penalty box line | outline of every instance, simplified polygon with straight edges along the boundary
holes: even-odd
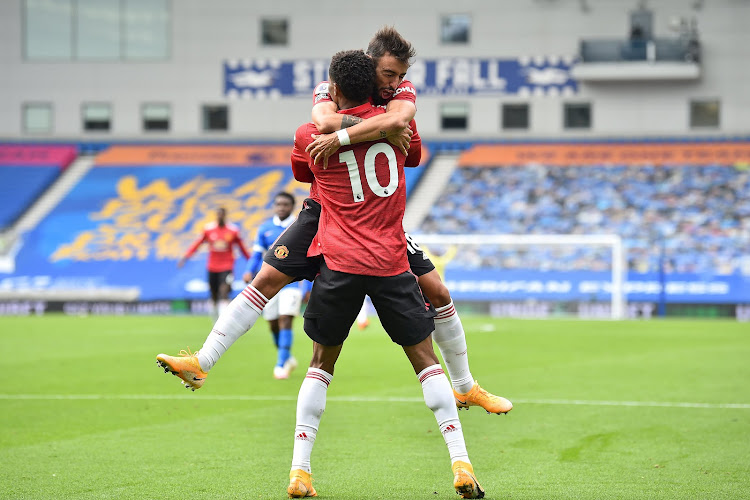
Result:
[[[93,394],[0,394],[0,400],[38,400],[42,401],[61,400],[177,400],[204,401],[296,401],[298,396],[224,395],[202,394],[197,395],[187,394],[123,394],[119,395]],[[572,406],[594,406],[639,407],[690,408],[719,409],[750,409],[750,403],[711,403],[689,402],[629,401],[611,401],[564,399],[513,399],[514,403],[521,404]],[[331,402],[398,403],[423,403],[423,398],[397,397],[339,396],[330,396],[326,399]]]

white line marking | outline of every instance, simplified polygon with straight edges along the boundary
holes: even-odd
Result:
[[[220,395],[203,394],[191,396],[190,394],[119,394],[111,395],[99,394],[0,394],[0,400],[160,400],[221,401],[296,401],[297,397],[292,395],[286,396]],[[513,402],[517,404],[599,406],[689,408],[722,409],[750,409],[750,403],[709,403],[634,401],[608,401],[553,399],[514,399]],[[328,396],[327,401],[344,402],[401,403],[423,403],[423,398],[401,397],[334,396]]]

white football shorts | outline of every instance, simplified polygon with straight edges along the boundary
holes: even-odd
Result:
[[[297,287],[292,288],[284,288],[274,297],[267,303],[263,311],[263,318],[269,321],[278,319],[280,315],[289,316],[299,316],[302,302],[302,291]]]

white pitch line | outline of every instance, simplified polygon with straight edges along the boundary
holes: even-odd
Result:
[[[212,401],[296,401],[297,396],[212,395],[208,394],[193,395],[165,394],[121,394],[117,395],[95,394],[0,394],[0,400],[161,400]],[[514,403],[519,404],[594,406],[645,407],[725,409],[750,409],[750,404],[744,403],[713,403],[679,402],[635,401],[609,401],[554,399],[513,399]],[[357,396],[328,396],[327,401],[344,402],[398,403],[423,403],[423,399],[414,397],[379,397]]]

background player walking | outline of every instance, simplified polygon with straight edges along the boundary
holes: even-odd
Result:
[[[226,221],[226,210],[222,206],[216,210],[216,221],[206,225],[201,236],[193,243],[182,258],[178,261],[177,265],[180,269],[203,243],[207,243],[209,252],[207,263],[208,279],[212,304],[212,313],[215,320],[229,303],[229,295],[233,280],[233,273],[235,258],[233,249],[236,245],[246,259],[250,257],[241,239],[238,227]]]

